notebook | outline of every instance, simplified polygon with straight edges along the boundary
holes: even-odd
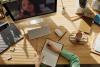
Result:
[[[21,33],[19,29],[14,25],[16,24],[10,23],[11,24],[6,23],[2,23],[2,25],[0,22],[0,53],[4,52],[4,51],[12,45],[16,43],[21,39],[23,38]]]
[[[100,53],[100,35],[99,33],[94,41],[93,46],[93,48],[95,51]]]
[[[55,67],[59,56],[59,54],[57,54],[50,50],[46,47],[47,43],[50,42],[54,44],[55,46],[61,50],[63,45],[55,42],[51,40],[47,39],[45,43],[44,47],[42,51],[42,53],[44,57],[42,61],[42,63],[52,67]]]

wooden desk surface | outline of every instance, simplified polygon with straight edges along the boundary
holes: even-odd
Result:
[[[72,21],[70,21],[61,14],[62,9],[61,8],[60,0],[58,2],[58,11],[56,15],[44,18],[45,20],[46,21],[41,24],[45,25],[43,24],[48,24],[51,29],[53,33],[50,34],[50,35],[35,39],[31,40],[30,41],[28,37],[26,33],[24,38],[25,39],[23,39],[16,44],[9,48],[6,52],[1,55],[0,56],[0,64],[35,64],[33,63],[37,62],[38,56],[39,58],[38,54],[42,52],[41,51],[45,42],[46,38],[49,38],[55,41],[56,41],[60,38],[57,37],[57,35],[55,35],[54,30],[56,28],[59,26],[61,26],[62,29],[67,32],[65,36],[62,38],[60,42],[64,44],[64,49],[68,50],[78,55],[80,59],[80,63],[83,64],[100,64],[100,56],[96,55],[97,54],[90,53],[90,48],[96,35],[95,34],[100,32],[100,27],[94,24],[91,26],[92,30],[92,32],[89,36],[89,42],[87,44],[83,45],[78,45],[78,44],[76,45],[72,44],[69,40],[68,35],[74,31],[75,31],[79,30],[80,26],[80,25],[79,21],[83,19],[80,18],[79,20],[71,22]],[[67,64],[69,63],[67,59],[64,59],[64,58],[60,56],[58,62],[58,64]],[[7,60],[6,57],[8,56],[11,55],[12,57],[12,59],[11,60]],[[15,48],[15,52],[13,52],[9,51],[13,48]],[[21,24],[23,25],[18,25],[18,27],[21,27],[25,25],[26,24]],[[26,32],[25,29],[26,31],[27,27],[23,30]]]

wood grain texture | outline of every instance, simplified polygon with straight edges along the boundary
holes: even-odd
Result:
[[[6,51],[2,54],[0,56],[0,64],[35,64],[33,63],[37,62],[39,55],[40,54],[46,40],[48,38],[52,40],[56,41],[60,38],[54,33],[54,31],[57,27],[61,26],[60,28],[64,31],[66,31],[67,32],[65,36],[59,41],[64,44],[64,47],[63,48],[72,52],[79,56],[80,60],[80,63],[83,64],[100,64],[100,56],[97,55],[90,52],[92,43],[93,43],[93,40],[95,36],[95,34],[100,32],[100,27],[94,24],[91,26],[92,30],[92,32],[93,33],[89,34],[89,38],[88,43],[84,45],[72,44],[69,40],[69,34],[75,31],[78,31],[80,29],[80,25],[81,25],[79,20],[82,20],[82,18],[78,19],[77,21],[73,21],[73,22],[69,20],[63,15],[62,16],[62,11],[61,0],[58,0],[58,7],[56,15],[51,16],[47,17],[44,18],[44,23],[43,21],[40,25],[45,25],[45,24],[49,26],[52,32],[50,35],[44,36],[36,39],[30,40],[27,35],[27,31],[28,29],[26,28],[30,28],[29,26],[27,27],[28,23],[25,23],[17,24],[18,28],[22,29],[22,27],[24,31],[23,33],[25,37],[21,41],[16,44],[12,46]],[[63,57],[60,56],[57,64],[69,64],[68,60],[63,58]],[[11,55],[13,59],[9,60],[6,59],[7,55]],[[15,51],[13,52],[9,51],[13,48],[15,48]],[[33,28],[37,26],[32,26],[30,27]],[[67,2],[69,0],[63,0]],[[66,7],[70,9],[70,7],[66,6]],[[38,26],[39,26],[38,24],[37,27]],[[83,26],[82,28],[84,28]],[[84,27],[84,24],[83,25]]]

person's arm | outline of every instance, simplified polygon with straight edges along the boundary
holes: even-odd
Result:
[[[50,42],[47,46],[47,48],[58,54],[60,54],[64,57],[70,61],[70,67],[80,67],[80,61],[77,55],[75,55],[75,54],[63,49],[64,50],[61,50],[57,48],[51,43]],[[42,64],[41,67],[46,67],[46,65]],[[39,64],[37,65],[35,66],[38,67],[41,65]]]
[[[43,64],[35,64],[35,67],[47,67],[47,65]]]
[[[51,67],[42,63],[42,59],[44,58],[43,54],[39,54],[39,58],[38,59],[35,63],[35,67]]]
[[[41,54],[39,54],[39,58],[38,59],[36,63],[35,61],[35,67],[48,67],[46,65],[42,63],[42,59],[45,57]]]
[[[64,50],[61,50],[57,48],[51,43],[50,43],[47,45],[48,49],[49,49],[56,53],[60,54],[64,57],[70,61],[70,67],[80,67],[80,61],[77,55],[75,55],[75,54],[63,49]]]
[[[80,61],[77,55],[75,55],[75,54],[63,49],[61,52],[61,55],[70,61],[70,67],[80,67]]]

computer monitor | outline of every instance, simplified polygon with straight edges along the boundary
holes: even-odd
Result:
[[[54,13],[56,12],[57,0],[13,0],[13,1],[5,3],[6,4],[3,4],[7,11],[10,15],[13,20],[15,21],[28,18],[38,16],[49,14]]]

